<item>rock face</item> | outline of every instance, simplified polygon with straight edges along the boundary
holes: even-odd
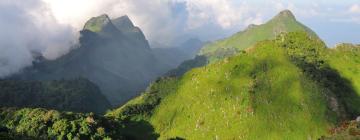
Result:
[[[145,47],[146,49],[150,49],[150,48],[149,44],[140,28],[135,26],[129,18],[129,17],[125,15],[126,16],[124,16],[117,18],[111,20],[113,24],[114,24],[116,28],[120,30],[129,40],[133,41],[133,43],[137,43],[137,45]]]
[[[69,53],[54,61],[44,61],[36,64],[32,67],[27,69],[24,73],[13,77],[21,79],[42,80],[67,79],[71,79],[81,77],[88,79],[100,87],[101,91],[113,105],[118,105],[123,103],[129,99],[135,96],[145,89],[149,82],[167,71],[168,67],[160,63],[153,54],[148,42],[140,29],[134,26],[129,18],[125,16],[112,20],[105,14],[100,16],[91,18],[85,25],[83,30],[80,33],[80,46]]]

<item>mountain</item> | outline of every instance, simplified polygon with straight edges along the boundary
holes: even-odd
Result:
[[[182,63],[176,68],[169,71],[166,75],[178,76],[182,75],[190,69],[198,67],[221,60],[227,57],[233,56],[240,53],[260,41],[269,40],[274,39],[278,35],[282,33],[301,31],[309,33],[312,38],[320,38],[312,30],[296,20],[295,16],[288,10],[282,11],[270,20],[264,24],[260,25],[256,25],[252,24],[246,29],[235,34],[225,39],[219,40],[211,43],[207,43],[198,51],[197,55],[194,59],[186,61]]]
[[[154,56],[162,63],[168,66],[169,69],[175,68],[185,60],[190,59],[191,59],[190,55],[177,48],[173,47],[169,47],[167,48],[152,48]]]
[[[0,80],[0,107],[40,107],[44,108],[61,110],[65,111],[84,112],[93,112],[101,114],[111,107],[111,104],[107,101],[106,97],[102,95],[99,89],[96,85],[85,79],[77,79],[73,80],[68,80],[46,81],[29,81],[7,80]]]
[[[187,54],[188,54],[192,57],[193,57],[198,53],[205,43],[205,42],[202,41],[197,38],[191,38],[187,40],[181,44],[180,43],[180,47],[177,47],[181,50]]]
[[[122,17],[111,20],[106,14],[100,16],[91,18],[85,25],[82,31],[80,32],[81,36],[79,40],[79,47],[75,48],[69,53],[55,60],[45,60],[35,63],[32,67],[28,68],[24,72],[13,77],[13,79],[24,80],[45,80],[72,79],[82,77],[87,79],[99,86],[101,91],[114,106],[121,104],[135,96],[141,91],[145,89],[148,84],[158,76],[165,73],[170,67],[160,62],[154,55],[142,31],[137,26],[136,28],[127,16]]]
[[[149,46],[149,44],[140,28],[133,25],[132,21],[130,20],[128,16],[123,16],[118,18],[112,19],[112,21],[115,26],[118,29],[128,37],[128,39],[133,40],[133,42],[140,43],[137,45],[142,46]],[[146,48],[149,49],[149,47]]]
[[[120,119],[141,120],[147,121],[155,127],[155,132],[160,134],[160,139],[176,138],[189,139],[316,139],[328,134],[328,130],[343,120],[353,119],[360,114],[360,93],[356,78],[347,78],[351,76],[355,77],[360,68],[358,66],[360,58],[356,47],[329,49],[321,40],[306,32],[293,32],[280,34],[273,40],[262,41],[236,55],[202,67],[193,69],[178,78],[162,78],[151,85],[145,93],[106,115]],[[349,67],[334,66],[336,62],[344,59],[348,60]],[[344,55],[339,58],[332,58],[338,55]]]
[[[274,17],[269,21],[264,24],[260,25],[249,25],[249,27],[243,31],[237,33],[228,38],[211,43],[202,48],[199,55],[203,55],[207,57],[210,62],[220,60],[225,57],[232,56],[240,51],[255,45],[258,41],[262,41],[266,40],[273,39],[278,35],[285,32],[305,31],[315,38],[319,38],[312,30],[296,20],[295,16],[288,10],[284,10]]]
[[[159,44],[154,44],[152,49],[154,54],[157,58],[159,60],[163,63],[167,65],[172,69],[177,67],[183,62],[186,60],[189,60],[194,58],[200,49],[204,44],[205,43],[196,38],[191,38],[182,43],[177,46],[166,46]]]

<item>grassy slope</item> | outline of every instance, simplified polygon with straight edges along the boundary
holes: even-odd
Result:
[[[342,44],[333,49],[330,49],[328,54],[327,61],[331,67],[335,69],[339,72],[341,76],[349,80],[351,85],[356,92],[358,97],[360,94],[360,46],[357,46],[349,44]],[[360,112],[360,107],[359,109],[360,103],[360,99],[356,98],[355,99],[351,98],[352,99],[347,99],[347,102],[351,103],[357,111],[358,112]]]
[[[278,35],[283,32],[305,31],[312,35],[312,36],[317,38],[317,35],[313,31],[296,20],[290,11],[283,11],[272,19],[266,23],[261,25],[257,25],[253,27],[249,27],[249,28],[243,31],[237,33],[228,38],[221,40],[217,41],[202,48],[199,55],[204,55],[208,57],[210,62],[212,62],[223,58],[227,56],[230,56],[240,50],[243,50],[250,47],[254,45],[259,41],[267,40],[269,39],[273,39]]]
[[[357,77],[360,77],[360,46],[355,46],[348,44],[344,44],[342,45],[330,50],[329,56],[328,59],[329,63],[332,67],[336,69],[345,77],[353,82],[353,87],[356,87],[356,91],[360,94],[360,79]]]
[[[321,95],[321,89],[309,79],[305,78],[300,69],[290,62],[284,54],[284,50],[266,44],[266,45],[258,47],[252,53],[239,56],[224,62],[218,63],[198,69],[192,71],[188,73],[180,80],[181,86],[175,93],[166,97],[156,110],[150,120],[160,134],[162,138],[165,138],[178,136],[190,139],[214,139],[216,138],[227,139],[306,139],[309,137],[316,138],[325,133],[326,129],[332,124],[327,122],[325,98]]]
[[[280,37],[275,41],[266,41],[258,44],[246,52],[203,67],[192,70],[179,79],[161,80],[151,86],[147,92],[121,108],[107,115],[125,118],[129,117],[138,120],[144,119],[150,122],[155,128],[156,132],[160,134],[160,139],[179,137],[190,139],[305,139],[311,138],[315,139],[327,133],[328,129],[336,124],[339,119],[343,117],[342,113],[351,113],[360,114],[355,108],[359,105],[347,102],[359,100],[358,96],[349,96],[347,92],[352,92],[346,84],[339,84],[343,80],[323,61],[328,51],[320,40],[308,38],[304,33],[294,33],[284,37]],[[140,106],[151,104],[144,113]],[[161,101],[150,103],[146,101],[155,98]],[[137,110],[130,114],[128,110]]]

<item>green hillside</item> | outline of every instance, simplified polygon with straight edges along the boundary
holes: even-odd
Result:
[[[243,31],[237,33],[228,38],[211,43],[202,48],[199,55],[207,56],[210,62],[217,60],[220,60],[225,57],[234,55],[240,51],[250,47],[254,45],[259,41],[267,40],[269,39],[273,39],[278,35],[284,32],[304,31],[309,33],[313,37],[317,38],[317,36],[312,30],[296,20],[295,16],[288,10],[286,10],[281,12],[265,24],[259,25],[251,25]]]
[[[78,78],[80,79],[68,80],[40,81],[29,81],[7,80],[0,80],[0,107],[38,107],[61,110],[65,111],[86,112],[104,113],[107,109],[111,108],[111,104],[108,101],[105,96],[102,95],[99,89],[96,85],[85,79]]]
[[[335,69],[341,76],[342,77],[348,80],[348,83],[357,94],[355,95],[360,96],[360,47],[359,45],[345,44],[341,44],[336,47],[337,48],[330,49],[327,57],[327,61],[330,66],[331,67]],[[345,102],[349,102],[354,105],[352,110],[356,110],[356,112],[360,112],[360,99],[358,98],[348,98]],[[358,113],[353,113],[352,118],[357,117]]]
[[[358,92],[353,87],[354,80],[348,79],[332,67],[329,56],[331,50],[327,49],[322,41],[304,32],[298,32],[285,35],[281,34],[276,40],[262,42],[234,57],[227,58],[221,61],[199,68],[193,69],[180,78],[161,79],[155,83],[141,96],[131,101],[122,107],[106,115],[121,119],[148,120],[155,128],[156,132],[160,134],[160,139],[176,138],[195,139],[308,139],[316,139],[323,135],[327,135],[328,130],[336,125],[339,121],[352,118],[360,113],[357,107],[360,105]]]
[[[352,85],[359,94],[360,92],[360,78],[356,78],[360,76],[360,47],[359,45],[345,44],[336,45],[338,46],[333,49],[330,49],[330,54],[329,52],[328,60],[329,64],[339,72],[343,76],[351,81],[352,81]]]

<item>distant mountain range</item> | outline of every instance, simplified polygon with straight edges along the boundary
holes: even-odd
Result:
[[[158,59],[159,60],[163,63],[171,67],[171,68],[175,68],[180,65],[183,61],[193,59],[203,46],[205,43],[200,40],[196,38],[192,38],[182,43],[177,46],[162,46],[161,44],[153,45],[152,47],[153,52]]]

